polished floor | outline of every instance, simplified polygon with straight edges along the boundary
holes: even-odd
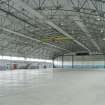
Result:
[[[65,71],[60,72],[60,71],[55,72],[49,71],[44,71],[28,70],[26,71],[22,70],[20,71],[0,71],[0,105],[105,105],[105,71]]]

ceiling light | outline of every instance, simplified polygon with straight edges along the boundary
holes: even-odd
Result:
[[[100,18],[97,18],[97,20],[100,20]]]
[[[99,21],[102,19],[98,16],[97,19]]]
[[[64,25],[62,22],[61,25]]]
[[[104,31],[104,29],[101,29],[101,33],[105,32]]]
[[[102,39],[105,41],[105,38]]]

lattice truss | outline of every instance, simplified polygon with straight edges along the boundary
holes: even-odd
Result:
[[[54,56],[64,54],[70,52],[77,52],[86,51],[90,52],[103,53],[105,44],[104,40],[105,34],[105,21],[104,17],[105,11],[105,1],[103,0],[0,0],[0,54],[3,55],[9,55],[29,57],[49,58],[53,58]]]

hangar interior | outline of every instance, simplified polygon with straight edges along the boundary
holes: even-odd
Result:
[[[105,105],[105,42],[105,0],[0,0],[0,105],[85,105]]]

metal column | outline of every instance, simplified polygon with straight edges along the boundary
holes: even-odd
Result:
[[[105,69],[105,49],[103,47],[103,55],[104,67]]]
[[[72,68],[74,68],[74,55],[72,55]]]
[[[54,61],[54,57],[53,60],[53,68],[55,68]]]
[[[63,66],[64,60],[64,56],[62,56],[62,68],[65,68]]]

